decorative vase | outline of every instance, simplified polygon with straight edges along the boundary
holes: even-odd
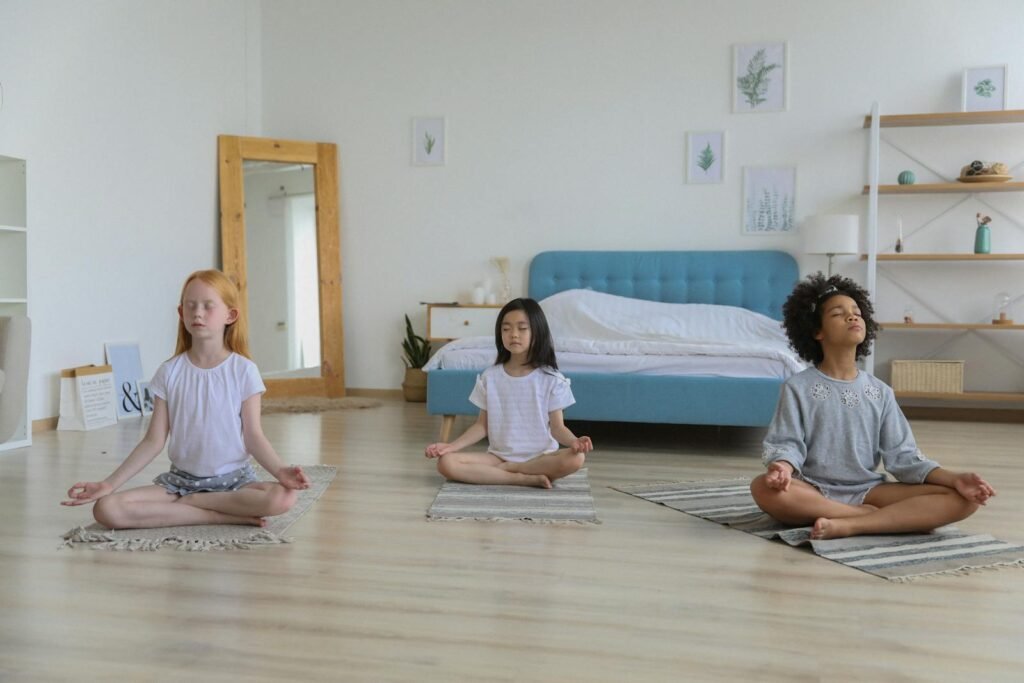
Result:
[[[408,402],[425,402],[427,391],[427,373],[420,368],[410,368],[406,367],[404,381],[402,385],[404,399]]]
[[[979,254],[989,254],[991,251],[991,232],[989,227],[986,223],[978,226],[976,231],[974,249],[974,253]]]
[[[911,171],[907,170],[900,173],[897,180],[900,185],[911,185],[916,182],[916,178],[915,174]]]

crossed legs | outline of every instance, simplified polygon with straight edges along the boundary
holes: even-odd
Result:
[[[850,505],[826,499],[816,488],[800,480],[792,480],[787,491],[772,490],[764,481],[766,475],[760,475],[751,483],[751,493],[758,506],[767,513],[782,522],[798,526],[813,525],[812,538],[823,539],[869,534],[925,532],[966,518],[975,512],[978,506],[962,497],[956,490],[940,485],[886,483],[878,485],[869,491],[862,505]]]
[[[569,449],[564,449],[551,453],[542,455],[521,463],[507,462],[489,453],[469,453],[457,452],[444,455],[438,460],[438,471],[448,479],[465,483],[519,485],[550,488],[553,480],[567,476],[581,468],[585,460],[585,455],[581,453],[574,453]]]
[[[291,508],[298,496],[295,491],[273,482],[255,482],[235,491],[225,492],[206,492],[180,496],[168,492],[163,486],[153,485],[131,489],[111,494],[100,499],[94,504],[93,513],[96,521],[109,529],[147,528],[209,524],[229,524],[265,526],[264,517],[281,514]]]

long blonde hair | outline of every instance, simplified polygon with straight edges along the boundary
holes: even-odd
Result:
[[[225,327],[224,336],[224,343],[227,349],[251,360],[248,337],[248,322],[244,309],[240,306],[241,296],[237,286],[220,270],[211,269],[193,272],[186,280],[182,288],[179,305],[183,307],[185,290],[192,281],[197,279],[215,289],[227,307],[237,311],[237,319]],[[188,351],[192,346],[192,336],[185,327],[180,315],[179,320],[175,356]]]

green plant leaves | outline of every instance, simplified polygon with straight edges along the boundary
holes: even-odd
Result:
[[[763,47],[757,51],[747,64],[747,72],[745,76],[737,78],[737,86],[749,105],[754,108],[766,101],[765,97],[771,79],[767,76],[775,69],[780,68],[780,64],[766,64],[766,51]]]
[[[407,367],[414,368],[420,368],[428,362],[430,355],[430,342],[423,337],[416,335],[412,327],[410,319],[405,314],[406,332],[406,337],[401,344],[404,351],[404,361]]]

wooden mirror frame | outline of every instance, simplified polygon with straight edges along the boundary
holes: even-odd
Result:
[[[314,377],[264,380],[268,396],[278,397],[308,395],[339,397],[345,396],[342,303],[337,151],[334,144],[223,135],[218,137],[220,221],[223,272],[239,286],[242,308],[248,313],[248,300],[243,162],[249,160],[304,164],[313,165],[316,209],[321,351],[321,377]]]

